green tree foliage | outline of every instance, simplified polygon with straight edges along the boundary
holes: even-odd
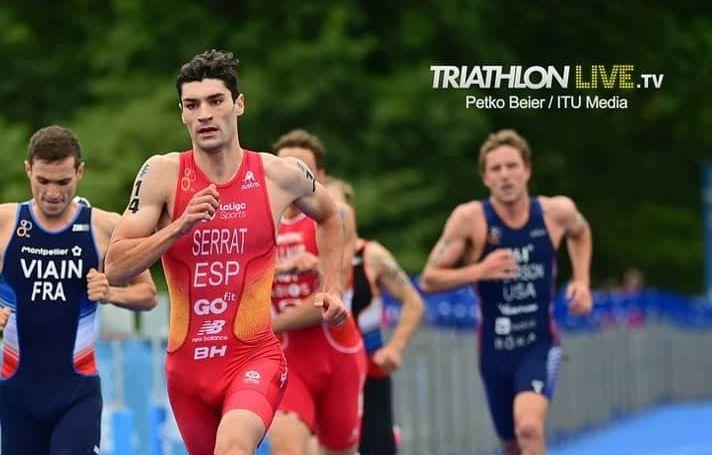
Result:
[[[708,3],[639,1],[607,5],[591,1],[579,2],[575,7],[562,3],[459,1],[405,3],[344,0],[332,2],[269,2],[107,1],[72,0],[64,2],[4,2],[0,7],[0,46],[5,76],[0,84],[0,122],[3,177],[0,192],[4,201],[30,197],[22,166],[28,137],[35,128],[55,122],[75,128],[84,146],[88,169],[79,191],[100,206],[121,212],[140,164],[153,154],[190,148],[190,141],[180,121],[174,79],[179,66],[193,55],[208,48],[229,48],[241,59],[241,85],[246,97],[246,115],[239,119],[241,142],[247,149],[268,150],[277,136],[294,127],[304,127],[322,136],[329,149],[329,171],[356,184],[359,227],[363,236],[377,238],[392,249],[410,272],[419,272],[450,211],[460,202],[487,196],[476,171],[476,153],[483,138],[493,129],[512,126],[527,137],[534,151],[534,193],[572,195],[596,232],[594,277],[599,283],[633,265],[642,269],[652,285],[693,292],[701,290],[702,239],[699,193],[699,165],[712,157],[712,105],[707,88],[712,72],[712,22]],[[665,73],[663,89],[628,93],[630,109],[622,111],[533,111],[464,109],[464,94],[511,94],[432,89],[431,64],[599,65],[631,62],[639,72]]]

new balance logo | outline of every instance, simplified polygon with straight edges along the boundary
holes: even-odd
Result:
[[[226,320],[208,320],[203,323],[200,329],[196,335],[215,335],[219,334],[222,330],[225,324]]]

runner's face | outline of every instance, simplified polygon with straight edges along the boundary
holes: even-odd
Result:
[[[485,167],[485,171],[482,178],[484,183],[490,190],[492,197],[503,203],[514,203],[527,194],[527,185],[531,174],[531,170],[524,162],[518,149],[508,145],[502,145],[488,152],[486,156]]]
[[[204,152],[217,152],[230,145],[237,137],[237,117],[242,115],[244,111],[244,99],[241,93],[234,102],[231,93],[220,79],[207,79],[182,84],[181,113],[182,121],[186,126],[194,144]]]
[[[30,181],[33,198],[42,214],[49,218],[60,217],[66,213],[76,192],[77,185],[83,173],[83,163],[75,170],[75,157],[68,157],[60,161],[47,162],[43,160],[35,159],[32,164],[25,162],[26,173]]]

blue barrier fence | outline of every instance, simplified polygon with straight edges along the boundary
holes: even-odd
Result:
[[[703,297],[691,297],[669,292],[650,289],[631,294],[615,291],[598,291],[593,294],[594,304],[592,312],[589,316],[576,316],[568,313],[568,303],[563,290],[557,295],[552,310],[553,317],[563,331],[600,330],[610,326],[626,325],[634,327],[644,324],[648,320],[663,321],[687,328],[712,328],[712,303]],[[478,320],[478,297],[471,287],[464,287],[454,291],[425,295],[426,312],[424,317],[427,324],[431,326],[469,330],[476,327]],[[384,319],[387,324],[394,325],[398,319],[401,306],[388,295],[384,295]]]

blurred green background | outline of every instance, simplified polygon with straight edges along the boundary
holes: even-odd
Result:
[[[246,112],[238,123],[243,147],[268,152],[275,138],[290,129],[302,126],[321,136],[327,145],[329,172],[352,182],[356,188],[358,220],[362,236],[377,238],[392,250],[410,273],[419,272],[450,211],[459,203],[487,195],[476,172],[476,151],[491,130],[511,126],[527,137],[534,152],[533,193],[571,195],[589,220],[595,233],[593,285],[607,285],[631,265],[643,270],[648,285],[695,293],[702,290],[702,231],[699,164],[712,157],[712,11],[711,2],[634,1],[607,5],[599,1],[492,2],[482,0],[281,2],[155,1],[124,0],[106,1],[4,1],[0,7],[0,52],[4,77],[0,82],[1,200],[6,202],[30,197],[22,166],[28,138],[36,128],[57,122],[75,130],[83,144],[88,169],[79,192],[100,207],[122,212],[138,167],[149,155],[190,148],[189,138],[179,119],[174,79],[180,65],[206,48],[224,48],[234,51],[241,61],[241,87],[246,97]],[[609,65],[629,62],[640,72],[665,74],[662,90],[627,91],[628,110],[465,110],[463,90],[432,90],[431,64]],[[568,264],[562,255],[562,277],[568,276]]]

